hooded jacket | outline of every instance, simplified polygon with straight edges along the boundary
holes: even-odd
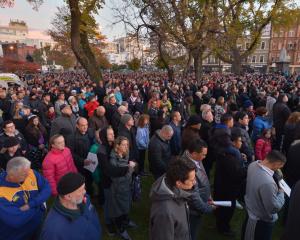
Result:
[[[83,239],[96,240],[101,240],[101,227],[99,222],[98,215],[94,207],[91,203],[89,198],[86,195],[86,201],[79,205],[79,211],[74,211],[67,209],[63,206],[61,204],[58,199],[55,200],[54,205],[51,209],[45,221],[42,231],[40,240],[79,240]]]
[[[50,196],[50,187],[46,179],[37,172],[33,170],[30,170],[29,175],[22,184],[13,183],[6,181],[7,172],[1,173],[0,178],[0,240],[22,240],[30,238],[38,229],[42,223],[45,212],[44,204]],[[26,198],[30,207],[26,212],[19,209],[26,204],[25,200]]]
[[[176,188],[171,189],[166,183],[164,174],[154,183],[151,189],[150,195],[151,203],[152,203],[150,213],[150,235],[149,240],[191,240],[189,222],[189,212],[188,208],[187,201],[191,194],[183,190]]]

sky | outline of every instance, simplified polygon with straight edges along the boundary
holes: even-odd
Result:
[[[55,14],[57,6],[63,5],[64,1],[62,0],[45,0],[43,4],[39,7],[38,11],[33,10],[31,5],[25,0],[15,0],[14,7],[10,8],[0,8],[0,25],[8,25],[10,19],[16,19],[25,21],[30,29],[39,30],[48,30],[51,26],[51,21]],[[106,36],[108,40],[112,40],[115,38],[120,37],[125,35],[125,29],[123,24],[112,24],[116,21],[112,7],[120,0],[115,0],[113,1],[106,1],[107,4],[100,11],[98,16],[96,16],[96,19],[101,28],[101,32]]]

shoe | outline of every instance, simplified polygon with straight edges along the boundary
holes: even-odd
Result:
[[[125,229],[123,232],[119,233],[119,237],[120,236],[122,240],[132,240],[127,231]]]
[[[106,227],[107,232],[108,236],[112,237],[116,235],[116,232],[114,228],[113,224],[107,224]]]
[[[126,224],[126,228],[133,228],[134,229],[138,227],[138,225],[134,222],[132,220],[128,220],[130,221]]]

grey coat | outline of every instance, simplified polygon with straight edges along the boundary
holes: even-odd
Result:
[[[151,201],[152,203],[150,213],[150,240],[190,240],[189,216],[189,212],[187,203],[187,199],[190,197],[190,193],[176,188],[171,189],[165,182],[165,177],[164,175],[158,179],[153,185],[150,194]]]
[[[50,133],[50,137],[51,137],[56,134],[60,134],[64,136],[66,145],[68,147],[69,147],[72,151],[74,146],[74,142],[76,127],[76,119],[74,115],[72,114],[70,117],[65,115],[60,116],[53,120]]]
[[[129,169],[125,174],[125,175],[118,177],[111,177],[110,193],[108,199],[107,199],[109,203],[109,214],[110,218],[115,218],[125,214],[128,214],[130,209],[131,195],[131,186],[132,172],[134,172]],[[123,168],[128,165],[128,155],[124,158],[122,158],[116,154],[114,150],[113,149],[110,155],[110,164],[114,167],[118,168]]]

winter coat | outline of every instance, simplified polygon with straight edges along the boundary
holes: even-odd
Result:
[[[177,127],[171,120],[170,125],[172,127],[173,131],[174,132],[172,137],[170,141],[171,151],[172,155],[179,155],[181,152],[181,127],[180,123]]]
[[[80,240],[84,239],[95,240],[102,240],[101,227],[99,220],[98,214],[94,206],[92,205],[88,196],[86,196],[84,202],[79,205],[79,212],[75,212],[65,208],[61,204],[57,198],[46,219],[42,230],[40,240]]]
[[[208,202],[211,197],[210,184],[204,168],[202,162],[198,162],[196,170],[196,184],[193,188],[191,192],[191,196],[189,199],[188,204],[190,208],[190,214],[198,216],[203,214],[205,213],[209,213],[213,211],[212,207]],[[189,161],[193,161],[194,160],[189,157],[187,152],[185,152],[182,157],[187,160]]]
[[[254,121],[253,124],[253,128],[252,135],[251,137],[253,142],[255,143],[256,141],[261,135],[264,129],[270,129],[272,127],[270,123],[266,120],[266,118],[259,116],[257,116]]]
[[[240,150],[240,151],[246,155],[249,162],[253,160],[254,152],[252,145],[251,139],[246,128],[247,127],[242,126],[240,123],[236,123],[232,130],[232,132],[237,131],[241,134],[242,142],[242,146]]]
[[[69,117],[70,116],[63,115],[59,117],[56,118],[52,123],[50,134],[50,138],[51,137],[56,134],[60,134],[64,136],[66,146],[70,148],[71,149],[73,149],[74,145],[74,139],[76,128],[76,119],[74,115],[73,114]]]
[[[238,197],[242,196],[245,190],[246,182],[247,169],[244,164],[244,162],[238,149],[237,149],[232,146],[226,147],[216,162],[216,167],[214,185],[214,198],[217,200],[230,200],[235,201]]]
[[[284,232],[282,237],[281,240],[298,240],[300,235],[300,230],[299,226],[300,218],[300,208],[299,204],[300,200],[300,181],[298,181],[296,185],[292,191],[290,200],[289,204],[289,208],[287,220],[285,226]]]
[[[283,133],[284,126],[291,113],[291,112],[288,106],[284,103],[283,103],[278,102],[273,105],[273,118],[274,126],[276,130],[276,136],[282,135]]]
[[[131,186],[132,172],[129,167],[128,171],[124,172],[124,176],[110,176],[111,181],[110,190],[109,196],[107,200],[109,203],[109,214],[110,218],[116,218],[126,214],[129,214],[131,198]],[[109,161],[111,165],[116,168],[124,169],[124,167],[128,166],[128,156],[122,158],[113,150],[112,150]]]
[[[284,127],[284,135],[283,142],[282,151],[287,154],[290,147],[290,146],[294,140],[294,136],[296,131],[299,130],[299,126],[297,130],[297,128],[296,124],[292,124],[286,123]]]
[[[127,138],[129,141],[129,159],[132,160],[138,161],[139,157],[138,150],[136,142],[136,131],[134,127],[130,127],[132,128],[130,130],[122,124],[120,124],[119,127],[118,132],[118,136],[122,136]]]
[[[79,172],[83,173],[84,164],[84,160],[86,159],[94,140],[94,132],[92,129],[88,129],[88,130],[84,135],[79,132],[78,129],[77,129],[75,133],[74,145],[74,149],[72,152],[73,157],[75,165]]]
[[[210,134],[209,143],[213,151],[215,159],[217,159],[219,154],[227,147],[231,145],[231,129],[229,129],[226,125],[222,124],[216,124],[214,128],[211,130]]]
[[[65,147],[61,152],[61,150],[53,149],[49,151],[45,158],[43,162],[42,167],[43,174],[45,177],[49,182],[51,187],[51,191],[52,195],[57,195],[57,184],[61,177],[70,172],[77,172],[77,169],[75,165],[69,148]]]
[[[284,175],[287,182],[290,187],[293,187],[300,178],[300,163],[299,159],[300,153],[300,140],[295,140],[291,145],[287,155],[287,161],[284,167]]]
[[[190,197],[190,193],[180,189],[176,188],[171,189],[166,183],[165,176],[162,176],[153,184],[150,193],[151,204],[149,233],[150,233],[149,240],[190,240],[189,213],[187,203],[188,198]]]
[[[270,151],[271,153],[272,148],[271,141],[270,139],[260,138],[259,138],[256,143],[255,148],[255,152],[256,160],[264,160],[266,156]]]
[[[44,215],[46,214],[46,210],[44,204],[50,196],[50,187],[48,182],[44,177],[34,170],[30,170],[28,175],[23,183],[19,184],[6,181],[7,172],[0,173],[0,230],[1,234],[0,239],[5,240],[23,240],[32,239],[33,235],[36,233],[43,222]],[[21,211],[20,209],[25,203],[25,199],[28,199],[29,209],[25,211]]]
[[[96,101],[91,101],[87,103],[84,105],[84,107],[87,111],[88,113],[88,117],[89,117],[93,116],[94,112],[97,108],[99,105],[100,104]]]
[[[107,127],[108,126],[108,122],[105,116],[97,116],[97,115],[94,111],[94,115],[93,116],[89,118],[88,122],[89,124],[89,128],[94,129],[92,130],[97,130],[101,129],[100,130]]]
[[[159,134],[160,130],[157,130],[153,136],[152,137],[149,144],[148,153],[149,168],[152,173],[156,176],[160,176],[166,172],[171,156],[170,144],[169,141],[163,140],[160,136]]]
[[[149,141],[149,126],[142,127],[144,128],[138,127],[137,130],[136,138],[137,148],[140,150],[144,150],[148,149]]]
[[[271,123],[273,120],[273,107],[276,102],[276,99],[274,97],[270,96],[268,96],[266,102],[266,108],[268,113],[267,116],[268,119]]]
[[[119,126],[120,125],[121,115],[117,110],[112,116],[111,122],[110,123],[114,131],[115,135],[117,135]]]

